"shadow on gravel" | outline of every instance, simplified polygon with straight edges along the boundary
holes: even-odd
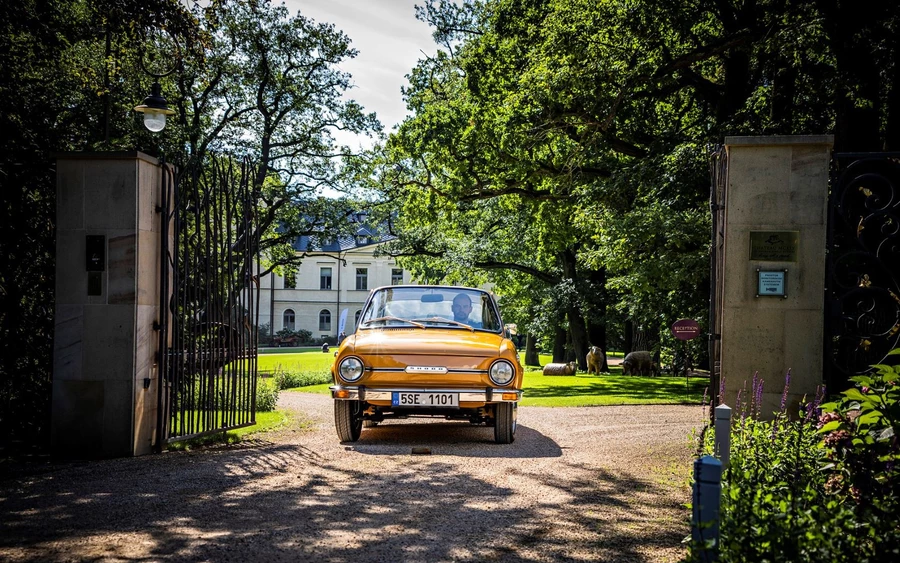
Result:
[[[438,422],[426,424],[392,424],[386,421],[373,428],[364,429],[358,442],[344,444],[350,449],[367,455],[402,455],[409,454],[412,448],[424,447],[429,449],[432,454],[484,458],[545,458],[560,457],[563,451],[556,442],[538,431],[519,424],[512,444],[494,444],[493,427],[475,426],[468,423],[448,422]],[[489,451],[483,446],[490,443]]]
[[[685,511],[675,503],[654,507],[674,516],[674,521],[648,522],[643,510],[661,486],[632,474],[610,474],[593,467],[570,465],[565,471],[570,477],[529,472],[527,463],[498,463],[507,476],[500,485],[483,480],[476,471],[461,473],[458,466],[415,455],[381,473],[356,472],[302,447],[258,442],[247,447],[176,453],[57,467],[55,471],[0,482],[0,560],[52,561],[56,560],[327,561],[566,561],[570,560],[659,561],[647,553],[647,546],[677,547],[686,526],[677,517]],[[524,490],[555,488],[565,494],[566,505],[549,504],[539,499],[520,503],[523,488],[508,488],[514,479],[529,484]],[[526,428],[523,440],[551,441]]]

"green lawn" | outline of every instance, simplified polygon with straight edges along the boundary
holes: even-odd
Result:
[[[526,371],[523,387],[525,392],[520,404],[524,406],[573,406],[639,404],[700,404],[704,390],[708,385],[708,378],[702,377],[689,378],[665,376],[655,377],[625,376],[617,369],[608,375],[580,374],[572,376],[544,376],[539,369]]]
[[[330,352],[324,353],[319,348],[313,349],[261,349],[258,358],[258,371],[268,372],[280,369],[286,371],[329,371],[334,361],[334,352],[336,348],[332,347]],[[288,352],[282,350],[293,350]]]
[[[181,451],[213,445],[230,444],[238,442],[251,435],[276,429],[286,426],[291,420],[291,416],[286,412],[277,410],[272,412],[257,412],[255,416],[256,421],[255,425],[236,429],[221,433],[212,434],[188,440],[178,441],[169,444],[167,449]]]
[[[622,376],[620,367],[612,365],[610,374],[598,376],[581,373],[573,376],[544,376],[539,368],[526,368],[523,386],[525,393],[521,404],[525,406],[577,406],[633,404],[699,404],[709,379],[701,376],[689,378],[665,376],[656,377]],[[323,353],[319,349],[288,353],[277,352],[273,354],[261,351],[259,358],[259,370],[274,370],[279,365],[285,370],[316,371],[329,369],[333,361],[333,352]],[[329,383],[299,388],[304,392],[328,394]],[[551,358],[547,355],[540,355],[541,364],[549,363]],[[621,353],[609,353],[611,357],[621,357]]]

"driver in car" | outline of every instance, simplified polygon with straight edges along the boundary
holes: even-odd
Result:
[[[480,328],[483,326],[480,322],[468,319],[472,309],[472,303],[470,297],[464,293],[459,293],[453,300],[451,309],[452,309],[454,321],[466,324],[475,328]]]

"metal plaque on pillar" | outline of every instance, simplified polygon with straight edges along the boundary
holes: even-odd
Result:
[[[799,231],[750,231],[750,260],[757,261],[797,262],[800,235]]]

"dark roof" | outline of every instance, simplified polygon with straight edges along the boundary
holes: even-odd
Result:
[[[293,247],[296,251],[303,252],[338,252],[373,245],[392,240],[397,237],[390,235],[378,235],[364,229],[360,229],[355,236],[339,236],[336,241],[333,239],[321,242],[317,236],[302,236],[294,241]]]
[[[338,236],[336,240],[332,238],[326,239],[316,235],[304,235],[294,240],[293,247],[297,252],[339,252],[382,243],[397,238],[387,233],[387,225],[372,225],[366,222],[368,216],[366,212],[348,214],[347,218],[349,222],[356,224],[357,228],[353,236],[347,235]]]

